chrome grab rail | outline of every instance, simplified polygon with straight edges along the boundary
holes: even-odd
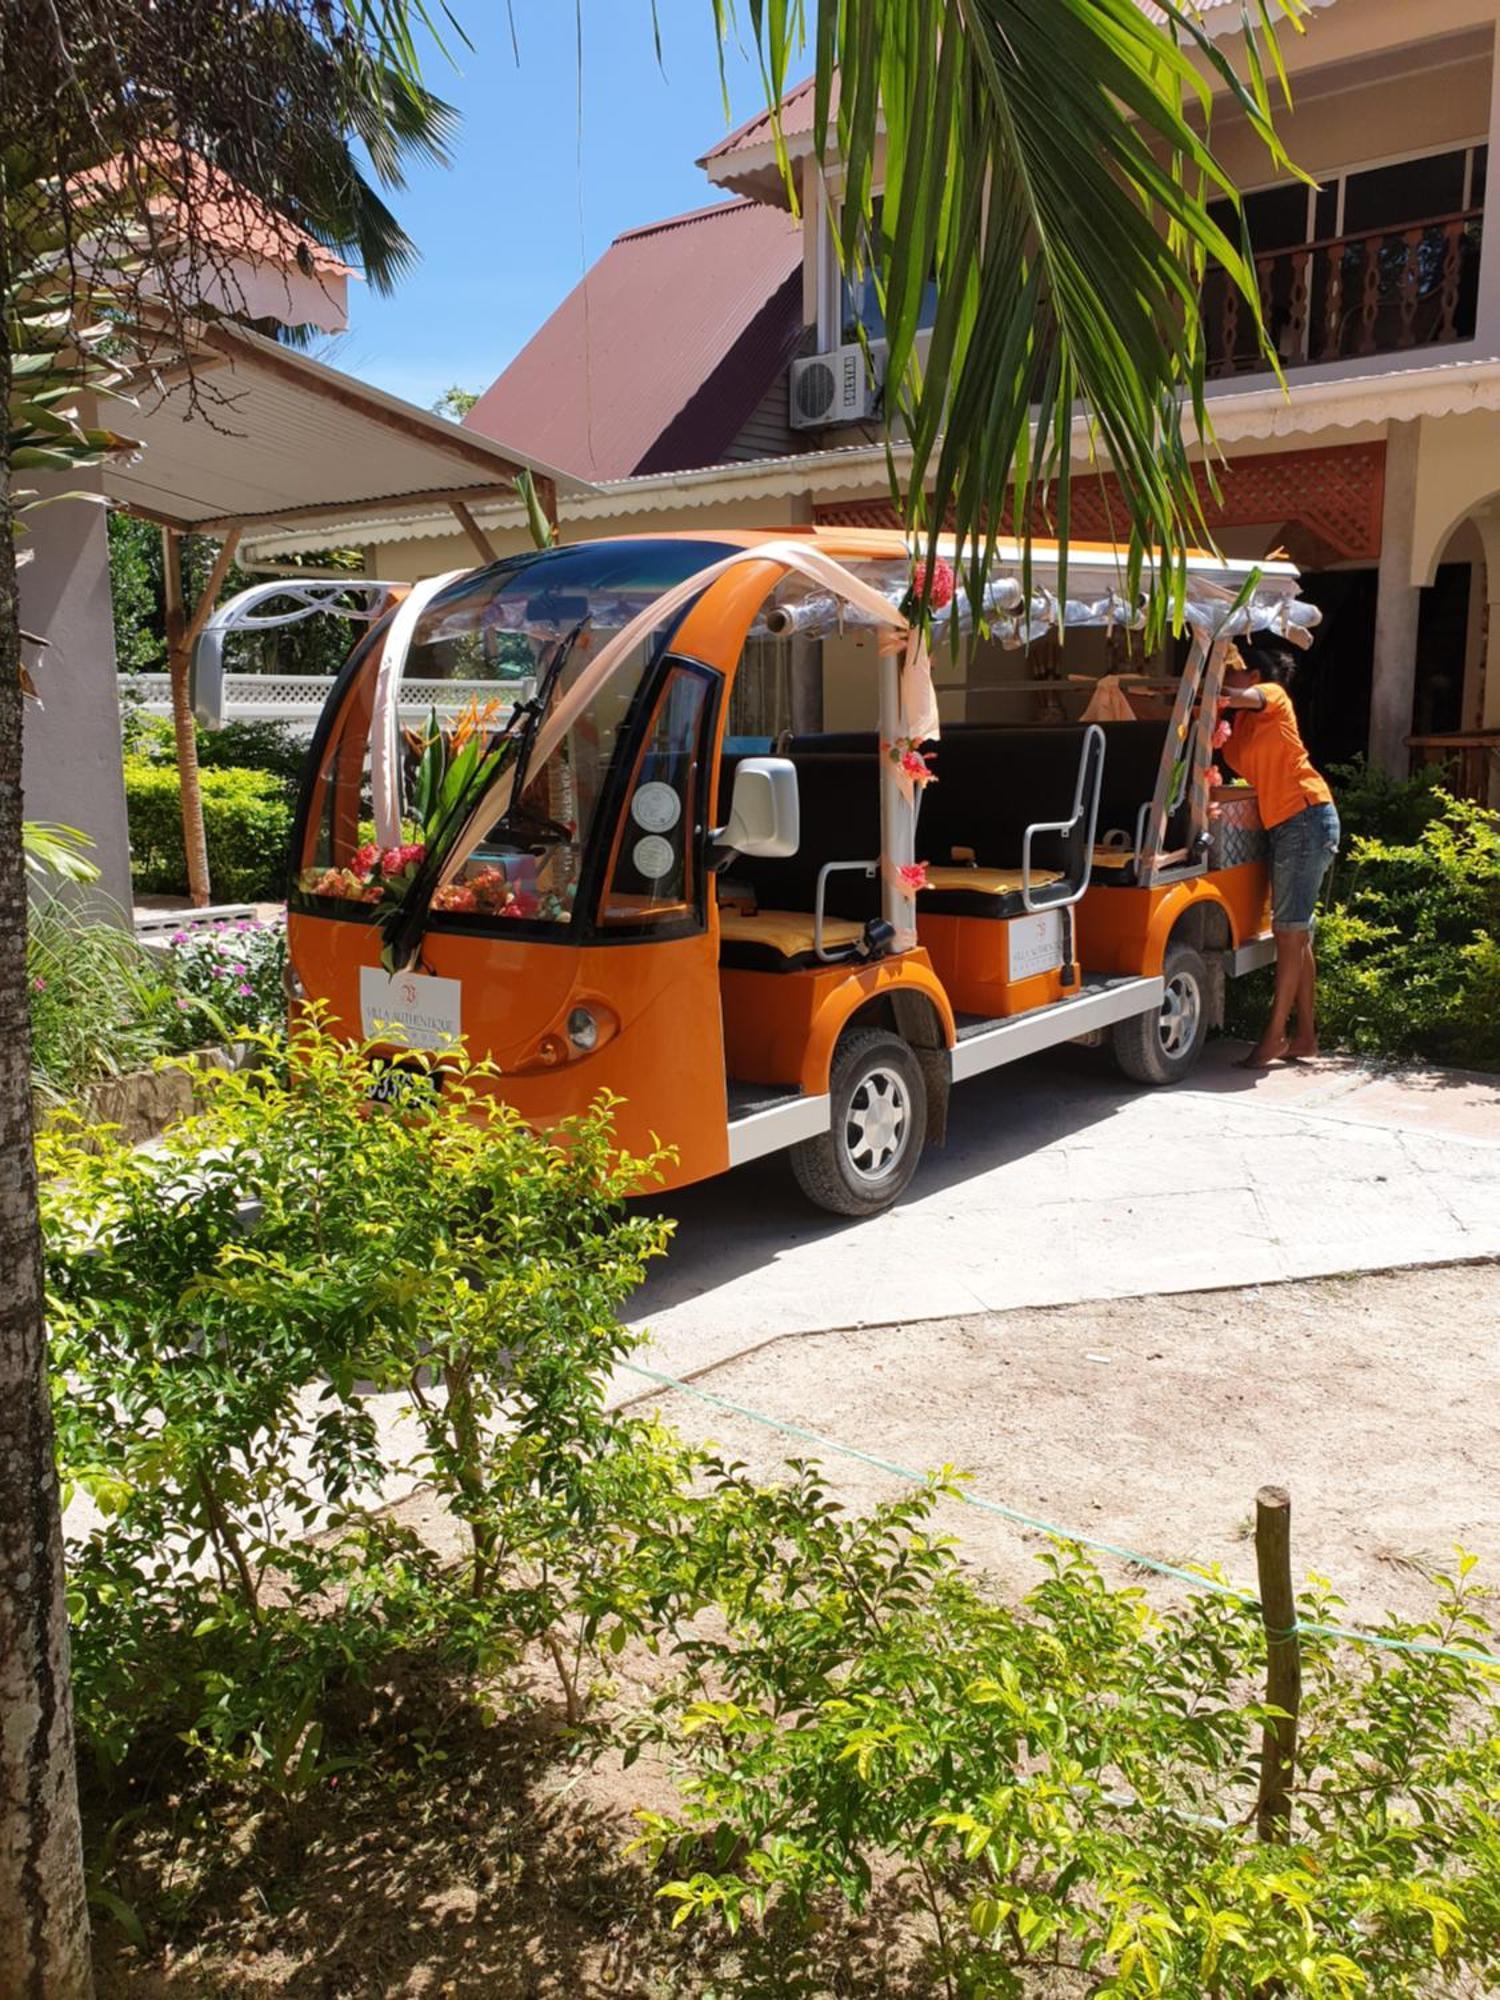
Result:
[[[1022,907],[1029,913],[1069,906],[1079,901],[1090,886],[1106,745],[1103,729],[1098,723],[1087,726],[1081,749],[1071,818],[1065,821],[1032,823],[1024,830],[1022,854]],[[1051,832],[1069,838],[1086,820],[1087,830],[1083,846],[1082,880],[1072,894],[1049,894],[1046,889],[1035,893],[1032,888],[1032,846],[1035,835]]]
[[[878,860],[832,862],[825,864],[819,869],[815,894],[813,950],[816,957],[823,962],[837,962],[837,955],[825,950],[823,942],[827,877],[835,872],[862,870],[868,880],[878,877],[880,864]]]

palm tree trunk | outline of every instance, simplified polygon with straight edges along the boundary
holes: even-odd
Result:
[[[20,628],[8,456],[0,426],[0,1993],[21,2000],[86,2000],[92,1989],[87,1911],[77,1795],[60,1509],[46,1362],[41,1249],[33,1145],[26,951],[26,895],[22,848]],[[9,406],[9,353],[0,339],[0,410]],[[0,296],[5,264],[3,193],[0,189]]]
[[[191,704],[190,679],[191,648],[183,589],[180,534],[175,529],[162,528],[163,548],[165,619],[173,721],[180,790],[184,848],[191,902],[200,909],[212,901],[197,752],[196,726]]]

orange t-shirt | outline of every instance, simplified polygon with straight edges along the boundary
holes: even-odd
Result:
[[[1256,790],[1262,824],[1268,829],[1285,822],[1308,807],[1332,802],[1331,790],[1312,765],[1302,741],[1294,707],[1286,690],[1275,683],[1263,683],[1259,689],[1264,699],[1263,708],[1234,710],[1232,734],[1220,754]]]

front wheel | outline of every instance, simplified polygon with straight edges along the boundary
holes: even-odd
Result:
[[[1163,968],[1164,993],[1159,1008],[1117,1024],[1113,1031],[1113,1050],[1118,1067],[1131,1079],[1154,1086],[1171,1085],[1183,1079],[1197,1063],[1207,1039],[1209,1018],[1208,999],[1210,988],[1208,967],[1200,952],[1185,944],[1168,946]]]
[[[831,1119],[829,1131],[790,1149],[791,1171],[803,1193],[816,1205],[836,1215],[870,1217],[891,1205],[909,1185],[924,1147],[927,1121],[926,1090],[920,1066],[909,1045],[889,1031],[871,1029],[850,1031],[836,1048],[830,1081]]]

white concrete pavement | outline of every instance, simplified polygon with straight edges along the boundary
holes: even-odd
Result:
[[[679,1222],[675,1243],[629,1311],[653,1336],[643,1361],[675,1374],[692,1373],[783,1335],[1074,1302],[1500,1256],[1500,1078],[1327,1059],[1252,1074],[1234,1067],[1237,1045],[1216,1043],[1191,1081],[1168,1091],[1127,1084],[1100,1051],[1069,1050],[1009,1067],[955,1089],[946,1149],[930,1151],[905,1199],[883,1217],[846,1223],[809,1210],[775,1157],[670,1197],[661,1204]]]

